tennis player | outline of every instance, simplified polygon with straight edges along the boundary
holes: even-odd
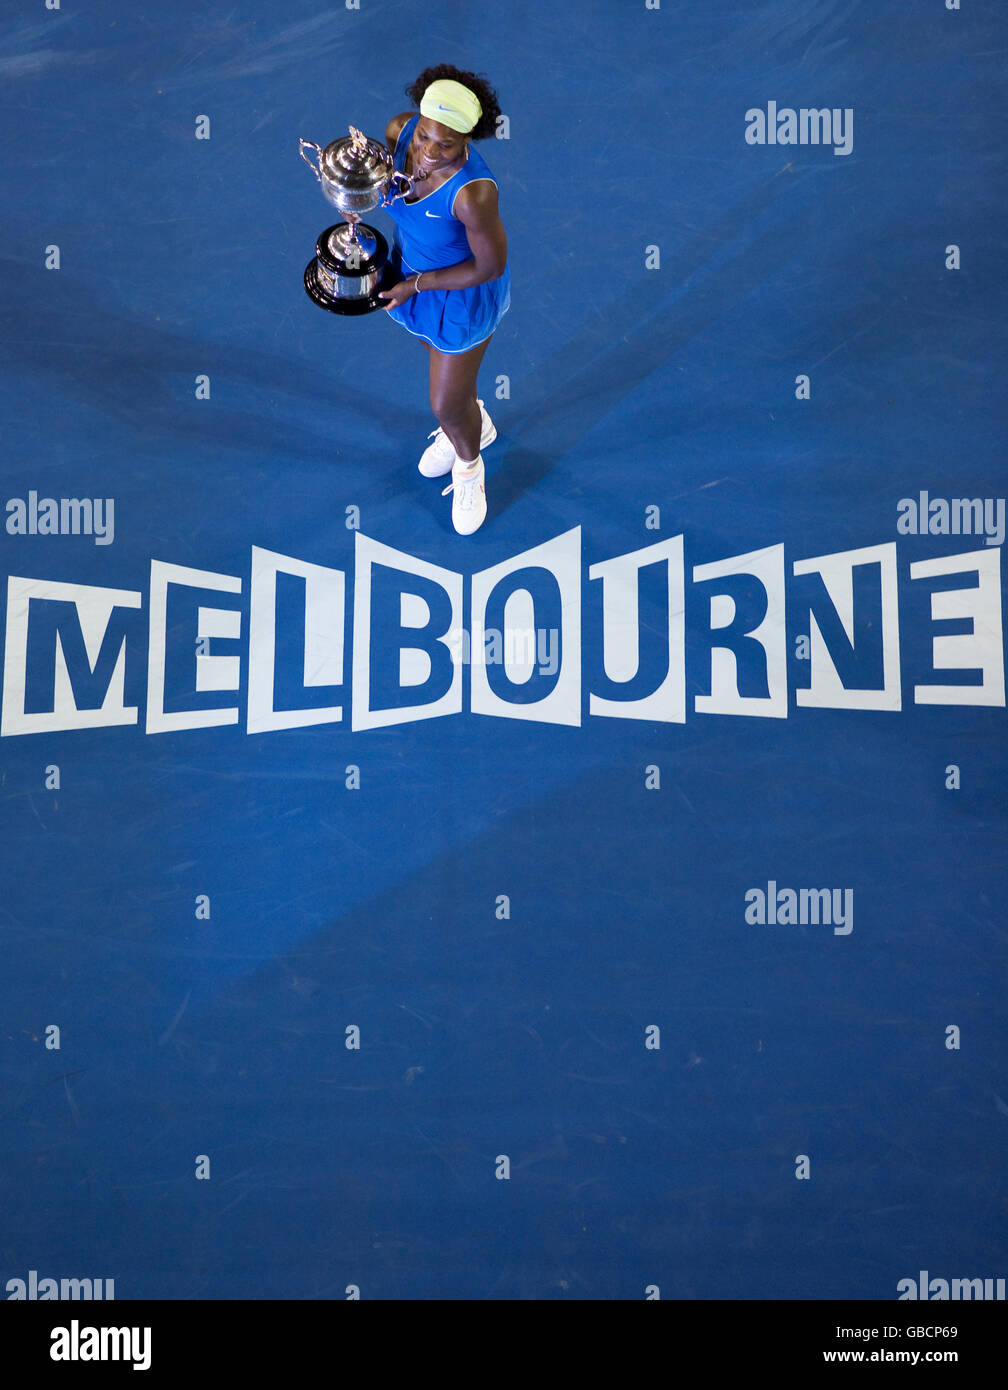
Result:
[[[413,198],[396,200],[387,210],[396,223],[390,262],[403,278],[382,294],[389,315],[420,340],[429,354],[430,401],[439,425],[417,466],[425,477],[453,476],[443,495],[453,492],[452,522],[459,534],[472,534],[484,521],[487,510],[484,466],[481,451],[496,438],[496,430],[477,393],[477,375],[490,339],[511,301],[506,234],[498,211],[498,187],[487,164],[471,144],[495,133],[500,108],[496,93],[481,76],[446,65],[427,68],[405,92],[420,110],[397,114],[386,127],[386,141],[396,168],[416,181]]]

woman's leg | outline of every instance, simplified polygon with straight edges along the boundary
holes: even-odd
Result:
[[[477,401],[476,382],[479,368],[490,342],[490,338],[465,353],[449,354],[430,347],[430,397],[432,408],[444,433],[453,446],[459,459],[468,462],[475,460],[480,454],[481,414]]]

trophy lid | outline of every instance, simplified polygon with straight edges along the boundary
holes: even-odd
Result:
[[[394,163],[391,156],[383,144],[369,138],[351,125],[349,135],[330,143],[322,153],[320,164],[323,177],[336,186],[356,191],[361,191],[383,187],[387,182]]]

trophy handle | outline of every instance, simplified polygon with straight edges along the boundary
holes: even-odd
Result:
[[[301,139],[299,141],[299,152],[301,157],[316,176],[319,182],[322,182],[321,170],[320,163],[322,154],[322,150],[320,146],[314,142]],[[305,153],[306,147],[315,150],[319,163],[313,162]]]
[[[405,198],[414,192],[414,182],[412,178],[398,171],[393,171],[390,177],[390,188],[396,179],[401,180],[405,186],[401,189],[394,192],[387,193],[383,201],[386,206],[400,198]]]

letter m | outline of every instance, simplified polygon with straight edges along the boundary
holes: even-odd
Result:
[[[93,534],[93,505],[91,499],[83,499],[72,498],[60,500],[60,528],[62,534],[81,534],[83,529],[84,534],[89,535]]]
[[[985,1295],[983,1279],[975,1279],[954,1279],[950,1281],[950,1298],[964,1300],[983,1299]]]
[[[801,889],[800,894],[800,919],[811,925],[832,925],[832,895],[830,889]]]
[[[123,619],[110,628],[114,608],[141,608],[140,592],[10,576],[8,580],[4,671],[0,736],[137,723],[138,709],[125,706],[126,629]]]
[[[984,531],[984,505],[982,499],[950,499],[950,530],[953,535],[981,535]]]
[[[65,1278],[60,1280],[60,1299],[78,1300],[82,1299],[91,1300],[93,1296],[91,1279],[69,1279]]]
[[[830,108],[816,109],[804,109],[800,109],[800,144],[827,144],[832,143],[832,116]]]

